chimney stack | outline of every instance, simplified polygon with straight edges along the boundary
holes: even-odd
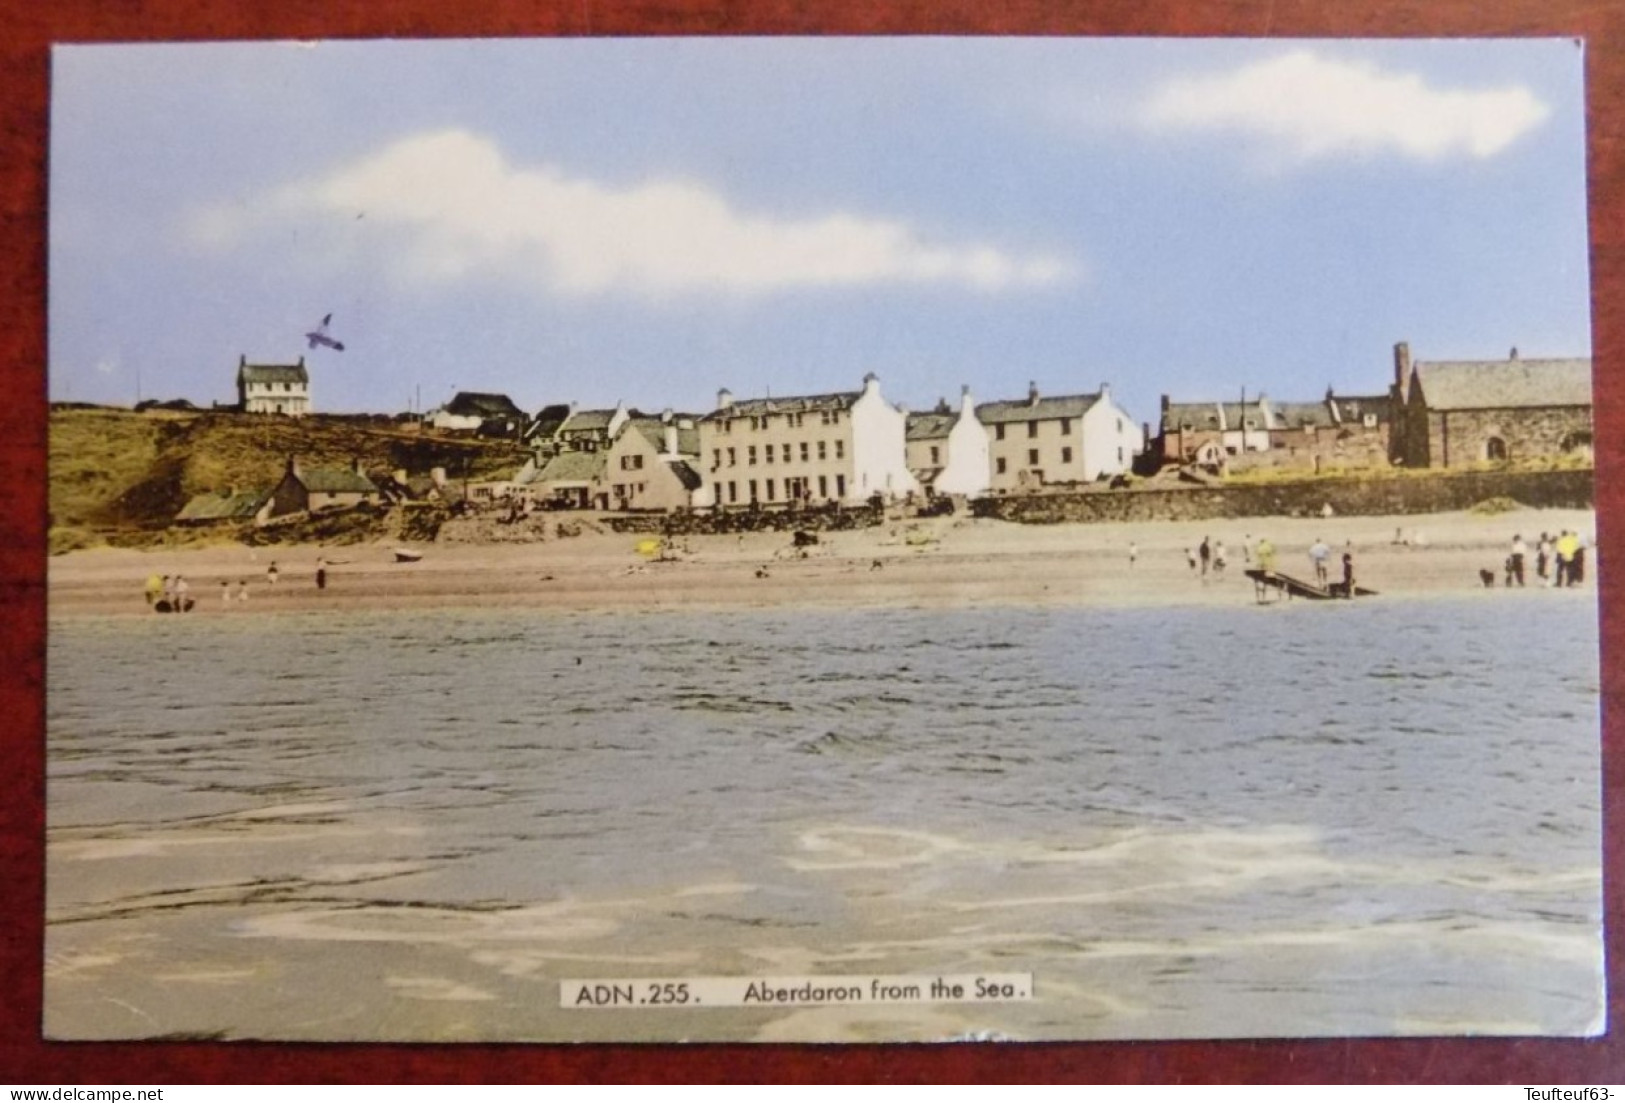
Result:
[[[1029,405],[1036,406],[1039,400],[1039,391],[1035,381],[1030,381],[1028,396]]]
[[[1395,384],[1399,400],[1402,404],[1408,403],[1408,389],[1412,366],[1408,342],[1399,342],[1394,347]]]
[[[352,459],[352,471],[359,476],[365,476],[362,459],[359,456]]]
[[[286,474],[298,479],[302,474],[300,464],[296,454],[290,454],[287,459],[286,468]]]
[[[667,411],[664,424],[664,451],[666,456],[673,457],[679,455],[678,428],[675,419],[670,416],[670,411]]]
[[[725,410],[732,407],[734,399],[730,390],[723,388],[718,391],[716,404],[718,410]]]
[[[443,466],[432,467],[430,473],[431,481],[436,488],[444,488],[446,484],[446,470]]]

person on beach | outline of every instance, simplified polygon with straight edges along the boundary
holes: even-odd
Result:
[[[1543,531],[1537,543],[1536,570],[1537,577],[1545,584],[1550,585],[1549,572],[1549,567],[1552,551],[1552,542],[1548,534]]]
[[[1185,551],[1189,568],[1193,574],[1196,574],[1198,567],[1198,560],[1195,552],[1188,547]]]
[[[1568,530],[1562,530],[1556,542],[1556,586],[1561,587],[1568,587],[1574,584],[1574,559],[1579,546],[1577,536]]]
[[[1584,583],[1585,579],[1587,544],[1578,533],[1574,533],[1574,551],[1571,559],[1570,574],[1572,585],[1580,585]]]
[[[1250,533],[1244,534],[1243,546],[1244,563],[1251,563],[1251,547],[1252,543]]]
[[[248,586],[245,579],[239,580],[236,598],[239,603],[247,603],[249,596]]]
[[[1205,577],[1208,573],[1212,554],[1212,550],[1208,537],[1204,536],[1198,551],[1200,562],[1200,574]]]
[[[267,582],[271,585],[275,585],[278,579],[278,569],[274,560],[270,562],[267,571]]]
[[[318,591],[325,590],[327,582],[326,560],[319,556],[316,562],[316,571],[315,578]]]
[[[1308,554],[1314,570],[1317,584],[1323,588],[1327,586],[1328,580],[1328,568],[1327,563],[1330,553],[1329,546],[1318,536],[1316,540],[1309,550]]]
[[[231,592],[228,580],[222,579],[220,585],[221,602],[223,607],[229,608],[231,603]]]
[[[1134,568],[1138,553],[1137,543],[1131,542],[1128,549],[1128,560],[1130,569]]]
[[[1274,574],[1276,565],[1276,549],[1267,537],[1260,539],[1257,545],[1257,556],[1259,568],[1267,574]]]
[[[1352,600],[1355,596],[1355,573],[1352,553],[1346,551],[1342,557],[1343,578],[1342,585],[1344,596]]]
[[[144,593],[146,604],[150,607],[155,606],[164,589],[164,583],[158,574],[154,573],[148,576],[144,585]]]
[[[1214,545],[1213,552],[1213,572],[1216,577],[1222,577],[1226,564],[1226,556],[1225,547],[1222,540],[1217,540]]]
[[[173,611],[178,612],[187,612],[189,585],[182,576],[177,575],[174,582],[173,593]]]
[[[172,603],[174,595],[173,581],[168,574],[162,576],[160,591],[160,601],[167,603]]]
[[[1526,546],[1520,534],[1515,534],[1512,541],[1509,559],[1508,583],[1509,587],[1514,580],[1519,587],[1523,587],[1525,583],[1525,560],[1527,552]]]

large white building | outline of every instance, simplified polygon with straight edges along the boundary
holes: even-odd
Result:
[[[883,399],[876,375],[866,375],[861,391],[802,396],[737,400],[726,390],[719,392],[717,408],[699,422],[700,473],[704,484],[696,499],[701,505],[729,506],[843,503],[859,505],[877,494],[892,500],[920,490],[906,463],[904,412]]]
[[[989,433],[992,490],[1034,489],[1047,484],[1089,481],[1130,471],[1135,455],[1144,449],[1144,430],[1111,398],[1109,388],[1103,383],[1098,393],[1042,398],[1034,384],[1026,399],[986,403],[976,407],[976,414]]]
[[[249,364],[244,355],[240,359],[237,381],[239,408],[246,413],[265,413],[302,416],[311,412],[309,378],[302,356],[296,364]]]

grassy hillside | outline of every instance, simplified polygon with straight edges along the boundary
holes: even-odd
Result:
[[[306,466],[345,466],[358,457],[369,473],[381,474],[401,468],[418,475],[438,465],[454,476],[477,479],[509,477],[528,455],[514,445],[414,433],[387,422],[319,415],[296,419],[209,412],[189,414],[72,408],[52,410],[50,420],[49,509],[53,552],[101,544],[140,545],[157,540],[191,495],[231,487],[273,486],[280,479],[288,456],[295,453]]]

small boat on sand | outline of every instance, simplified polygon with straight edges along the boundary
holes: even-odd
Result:
[[[411,563],[420,561],[423,557],[423,553],[407,549],[397,547],[392,549],[396,562],[405,563]]]

